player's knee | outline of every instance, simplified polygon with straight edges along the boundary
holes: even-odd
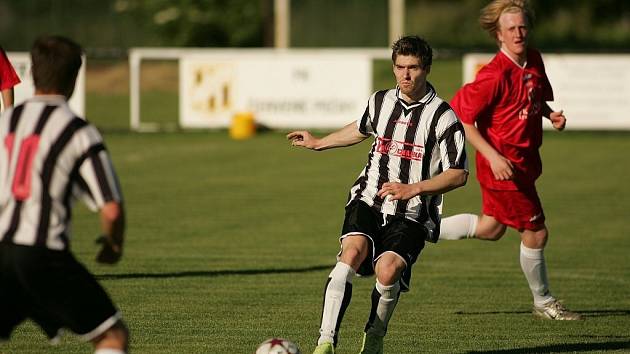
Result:
[[[368,254],[368,243],[367,238],[361,235],[352,235],[343,239],[342,244],[342,251],[340,257],[340,261],[350,265],[355,269],[360,265]]]
[[[344,248],[340,257],[341,261],[352,266],[356,269],[355,265],[360,264],[363,260],[364,256],[362,250],[357,247],[349,246],[351,247],[344,247]]]
[[[534,240],[536,245],[538,249],[544,248],[547,242],[549,234],[548,230],[546,228],[542,228],[544,229],[539,230],[534,233]]]
[[[401,259],[396,256],[392,257],[386,257],[384,256],[379,259],[377,263],[376,270],[377,277],[380,283],[384,285],[390,285],[396,282],[400,278],[400,274],[404,271],[406,265]]]

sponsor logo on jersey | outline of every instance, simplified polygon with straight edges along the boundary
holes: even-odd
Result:
[[[399,119],[394,121],[397,124],[404,125],[409,127],[413,126],[413,122],[412,124],[411,120],[403,120]]]
[[[420,145],[417,145],[400,141],[378,137],[376,151],[382,154],[386,154],[409,160],[420,161],[422,160],[424,153],[424,147]]]

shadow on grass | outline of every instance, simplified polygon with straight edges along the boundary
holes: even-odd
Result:
[[[499,350],[477,351],[471,351],[465,352],[468,354],[510,354],[533,353],[555,353],[578,352],[600,351],[617,350],[626,349],[630,348],[630,341],[626,340],[627,341],[617,341],[594,343],[559,344],[531,347]]]
[[[202,271],[187,271],[179,272],[157,273],[133,273],[111,274],[103,274],[94,276],[99,280],[141,279],[172,278],[197,277],[213,277],[235,275],[253,275],[272,274],[295,273],[303,273],[330,269],[334,266],[331,264],[326,265],[322,265],[300,268],[276,269],[277,268],[265,269],[254,269],[232,270]]]
[[[624,309],[613,309],[609,310],[575,310],[579,313],[586,318],[595,317],[601,317],[624,316],[630,316],[630,310]],[[460,315],[485,315],[508,314],[530,314],[532,310],[521,310],[517,311],[456,311],[455,314]]]

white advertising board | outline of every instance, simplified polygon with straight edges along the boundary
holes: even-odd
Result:
[[[338,128],[361,116],[368,101],[372,85],[372,57],[358,53],[339,53],[311,51],[290,51],[292,52],[230,53],[201,53],[185,55],[180,59],[180,126],[188,128],[202,128],[227,127],[237,112],[252,112],[256,122],[271,128]]]
[[[30,54],[25,52],[6,52],[9,59],[21,81],[22,82],[14,87],[14,105],[18,105],[28,98],[32,97],[34,93],[34,88],[31,70],[31,65]],[[86,58],[83,56],[83,63],[76,81],[74,93],[69,101],[69,104],[74,113],[85,119],[85,76]]]
[[[630,55],[576,54],[545,54],[543,57],[547,74],[554,90],[554,101],[548,104],[555,110],[563,110],[567,118],[567,129],[588,129],[599,130],[630,129]],[[463,67],[463,81],[467,83],[473,80],[478,70],[492,58],[494,54],[468,54],[464,56]],[[545,119],[545,127],[550,128],[551,124]]]

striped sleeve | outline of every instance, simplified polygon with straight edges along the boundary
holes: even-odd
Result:
[[[364,135],[368,135],[373,133],[372,124],[372,120],[374,108],[373,104],[375,95],[373,94],[370,98],[363,114],[359,120],[357,120],[357,126],[359,131]]]
[[[82,162],[79,168],[79,173],[80,177],[83,182],[82,188],[85,193],[83,200],[89,206],[96,206],[99,210],[105,203],[113,201],[122,202],[122,196],[118,180],[109,155],[103,142],[102,138],[96,129],[91,125],[82,131],[82,140],[88,143],[87,148],[83,153]],[[85,200],[89,194],[89,203]]]
[[[389,91],[395,91],[393,90],[383,90],[373,93],[370,97],[366,109],[360,120],[357,121],[357,125],[360,132],[365,135],[375,135],[376,127],[378,124],[378,118],[379,114],[384,102],[385,96]]]
[[[458,169],[464,169],[468,170],[468,165],[465,147],[465,132],[462,124],[454,113],[453,110],[449,109],[444,114],[440,122],[444,128],[440,130],[438,141],[439,145],[440,155],[441,162],[444,170],[451,168]]]

